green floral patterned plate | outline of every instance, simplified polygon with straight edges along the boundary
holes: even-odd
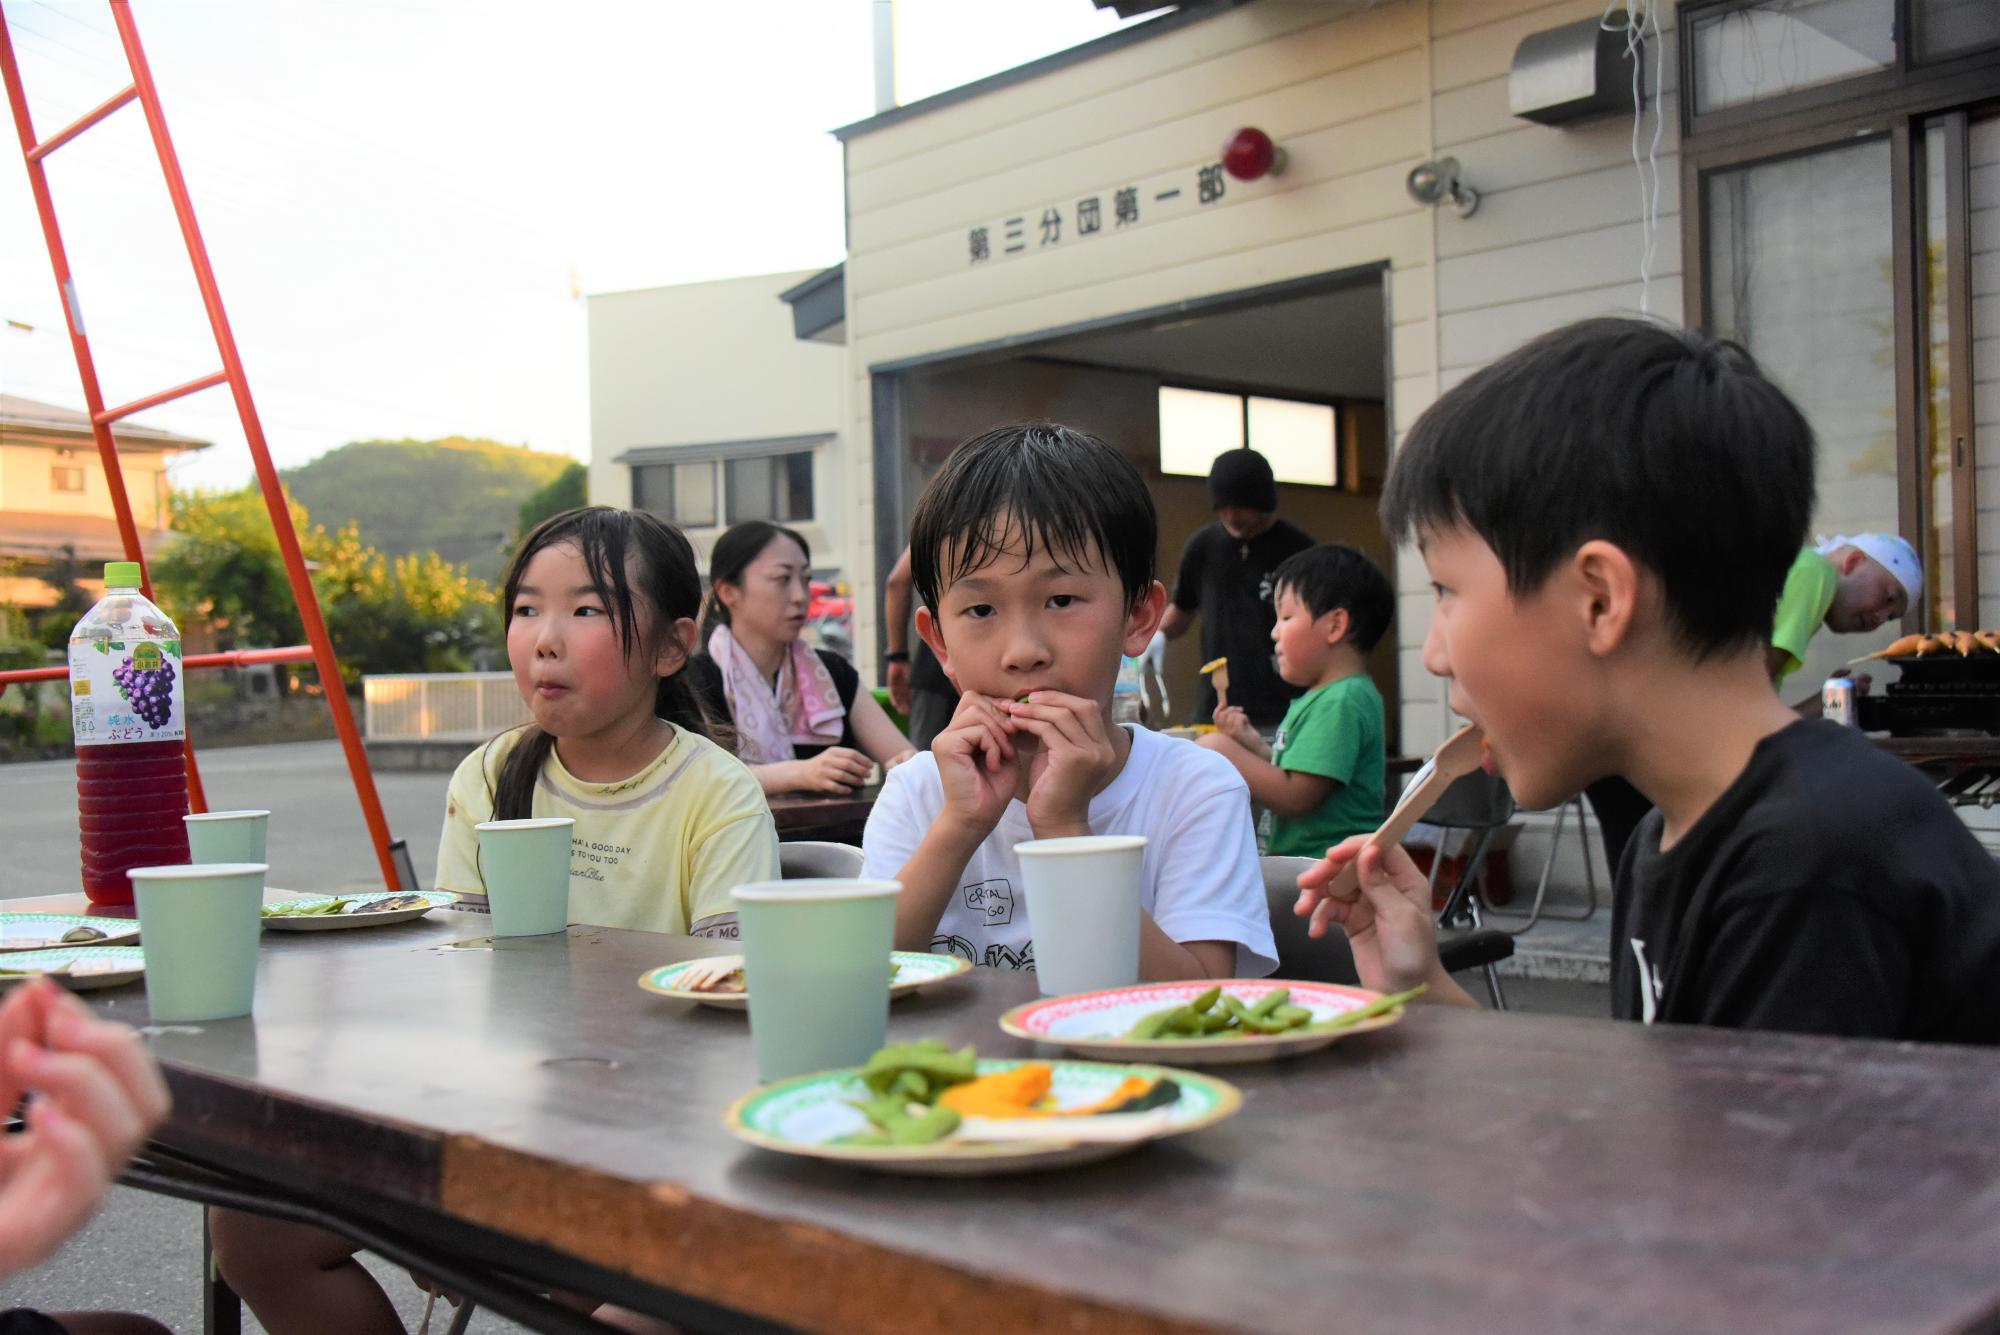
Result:
[[[749,1144],[772,1151],[833,1161],[875,1171],[926,1176],[982,1176],[1025,1172],[1091,1162],[1122,1153],[1148,1141],[1085,1143],[1064,1140],[1055,1125],[1048,1140],[984,1142],[948,1138],[926,1145],[881,1147],[838,1144],[840,1138],[871,1129],[854,1103],[871,1098],[856,1069],[797,1077],[759,1088],[737,1100],[723,1115],[724,1128]],[[1077,1061],[1053,1061],[1051,1094],[1059,1108],[1093,1104],[1111,1095],[1126,1077],[1173,1080],[1181,1094],[1167,1109],[1166,1125],[1151,1140],[1184,1134],[1218,1124],[1239,1111],[1243,1097],[1233,1085],[1208,1075],[1157,1066]],[[982,1077],[1024,1065],[1020,1060],[980,1060],[976,1065]]]
[[[678,980],[700,960],[689,960],[651,970],[639,978],[638,985],[644,990],[679,1000],[692,1001],[715,1008],[741,1011],[748,1007],[748,994],[739,981],[733,987],[709,991],[695,991],[678,985]],[[921,988],[967,972],[971,965],[958,956],[896,951],[890,957],[895,968],[889,986],[891,1000],[905,996]]]
[[[139,923],[131,918],[45,913],[0,913],[0,952],[10,952],[48,949],[66,945],[114,945],[135,942],[139,936]],[[64,940],[73,934],[75,939]]]
[[[449,892],[377,892],[317,897],[264,904],[263,925],[268,930],[293,931],[321,931],[380,926],[413,920],[457,901],[457,896]]]
[[[95,990],[119,986],[141,978],[144,970],[143,950],[139,947],[69,946],[36,951],[26,951],[0,956],[0,989],[33,977],[46,975],[73,991]]]

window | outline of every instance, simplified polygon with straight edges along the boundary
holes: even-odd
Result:
[[[683,462],[635,463],[632,467],[633,506],[659,515],[686,529],[702,529],[760,519],[784,524],[808,522],[814,518],[813,454],[812,450]]]
[[[1164,386],[1159,389],[1160,469],[1165,474],[1206,477],[1217,454],[1246,445],[1267,456],[1278,482],[1325,486],[1338,484],[1339,426],[1337,408],[1327,404],[1259,396],[1249,396]]]
[[[2000,93],[2000,3],[1988,0],[1685,0],[1678,8],[1685,74],[1696,83],[1681,145],[1683,193],[1691,220],[1683,292],[1689,321],[1745,344],[1795,399],[1820,438],[1818,534],[1897,531],[1919,549],[1925,569],[1924,598],[1902,627],[1825,644],[1825,657],[1847,658],[1903,631],[1969,628],[2000,620],[2000,463],[1979,449],[2000,423],[2000,318],[1992,299],[1992,259],[2000,253],[2000,119],[1993,110]],[[1829,664],[1809,660],[1804,676],[1818,676]]]
[[[80,493],[85,490],[85,475],[83,467],[58,464],[51,468],[51,487],[54,492]]]
[[[785,524],[808,521],[814,517],[813,496],[813,454],[809,450],[781,455],[727,460],[727,513],[730,524],[759,519]]]
[[[632,469],[633,506],[660,516],[684,528],[714,528],[718,522],[716,475],[717,467],[713,461],[637,465]]]
[[[1895,0],[1763,0],[1751,5],[1693,19],[1697,114],[1711,112],[1889,69],[1895,64]]]

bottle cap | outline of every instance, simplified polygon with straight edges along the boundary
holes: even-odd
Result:
[[[138,588],[141,584],[141,567],[138,562],[124,561],[106,563],[104,574],[106,588]]]

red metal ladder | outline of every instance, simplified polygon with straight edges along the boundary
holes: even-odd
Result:
[[[310,646],[185,659],[188,667],[247,661],[310,661],[316,666],[387,888],[402,888],[387,825],[330,640],[224,308],[128,0],[108,0],[133,81],[71,124],[43,140],[35,135],[4,9],[0,5],[0,68],[59,291],[97,448],[104,468],[126,557],[141,565],[143,590],[151,597],[150,579],[111,431],[112,424],[142,411],[215,386],[229,385]],[[134,100],[144,115],[219,353],[222,369],[112,408],[106,409],[42,160]],[[191,742],[184,745],[192,808],[199,813],[207,807]],[[0,674],[0,684],[66,676],[64,670],[42,669]]]

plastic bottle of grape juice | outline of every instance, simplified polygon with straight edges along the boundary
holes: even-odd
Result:
[[[76,744],[83,889],[94,904],[131,904],[130,867],[188,863],[189,848],[183,819],[190,805],[183,755],[185,720],[180,634],[171,619],[140,592],[140,564],[116,561],[105,566],[105,595],[77,624],[68,640],[73,730]]]

